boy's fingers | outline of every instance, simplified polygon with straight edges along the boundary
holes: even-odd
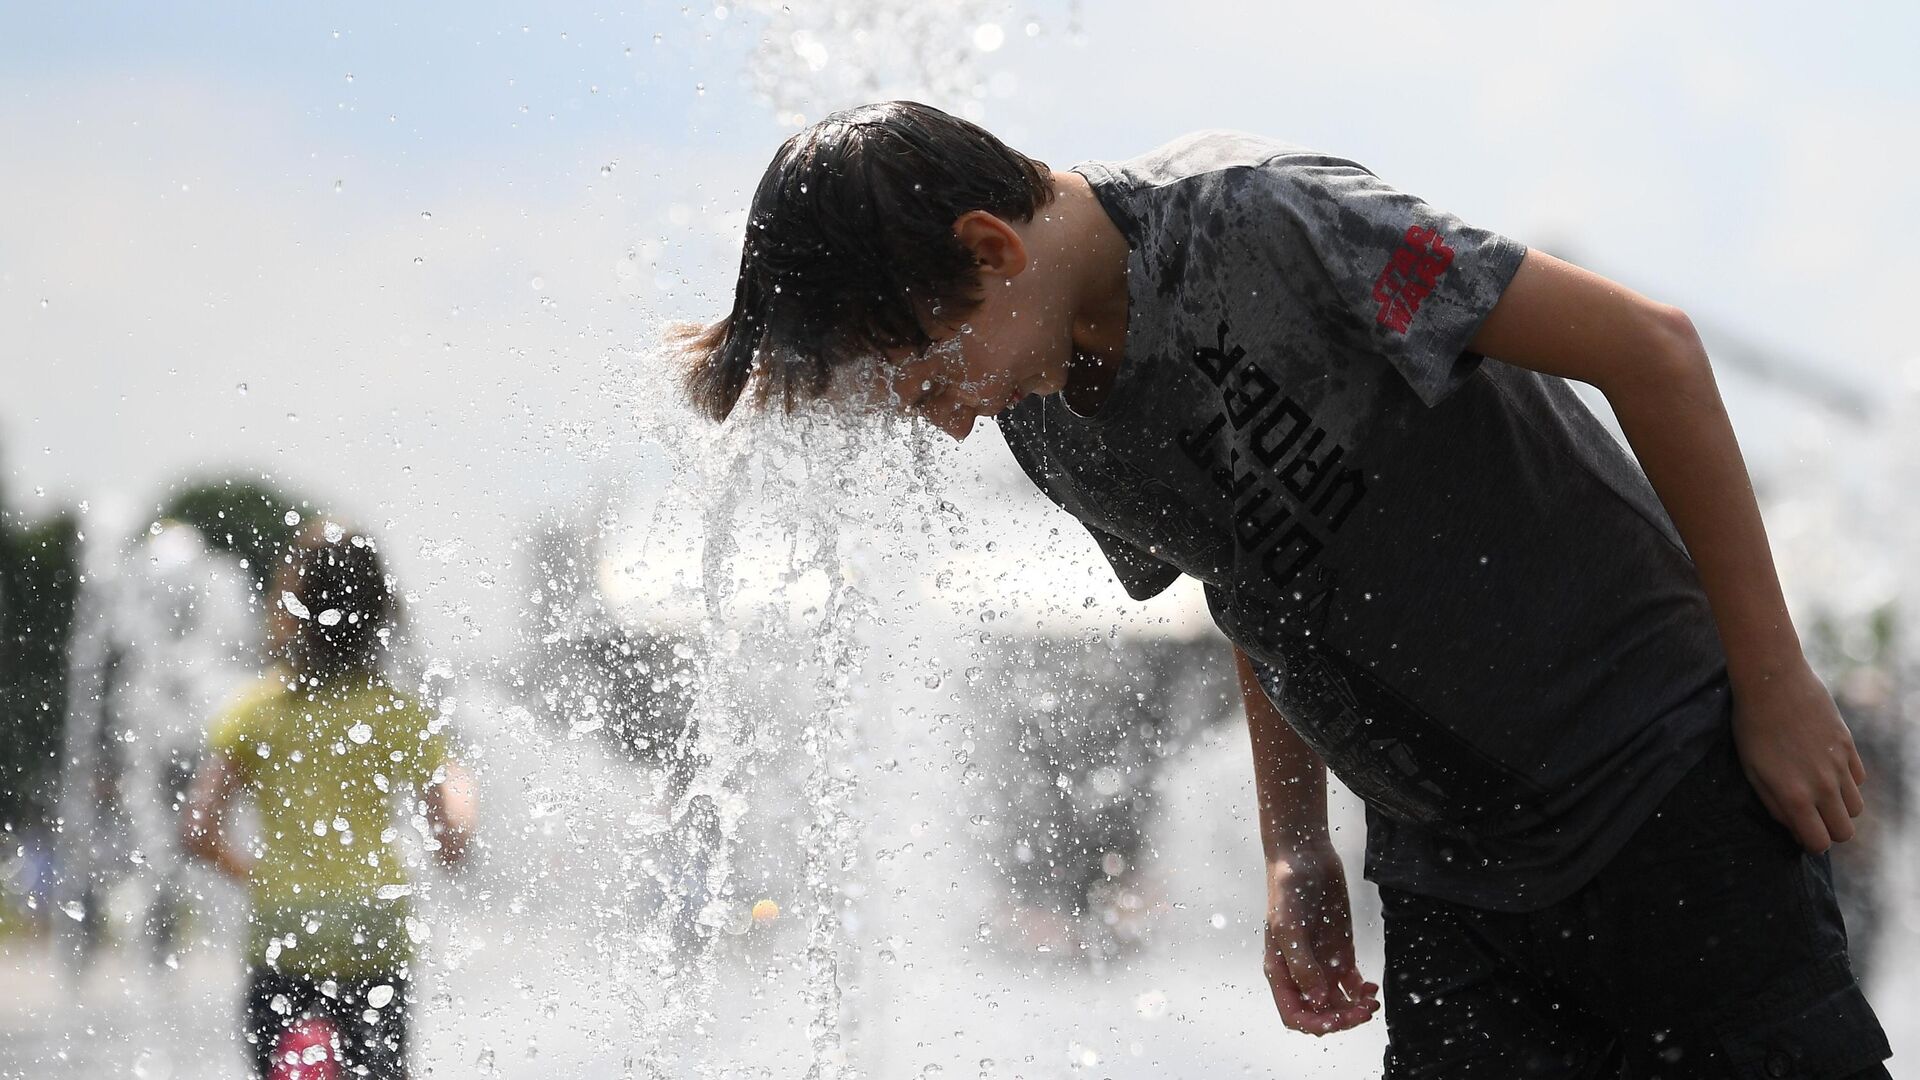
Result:
[[[1849,770],[1856,786],[1864,786],[1867,780],[1867,774],[1863,761],[1858,752],[1856,747],[1849,747]]]
[[[1274,1001],[1283,1023],[1291,1029],[1306,1032],[1316,1031],[1321,1022],[1320,1013],[1302,998],[1297,988],[1293,984],[1284,964],[1276,959],[1268,964],[1268,980]]]
[[[1350,1000],[1357,1000],[1364,996],[1366,984],[1359,974],[1355,965],[1350,962],[1344,962],[1339,966],[1338,984]]]
[[[1369,1020],[1379,1009],[1379,1003],[1372,996],[1379,989],[1372,983],[1361,983],[1361,998],[1331,1010],[1317,1008],[1306,1000],[1294,984],[1285,964],[1277,959],[1269,966],[1268,979],[1276,1007],[1283,1023],[1290,1029],[1316,1035],[1322,1035],[1353,1028]]]
[[[1859,787],[1859,782],[1856,780],[1850,783],[1843,783],[1841,792],[1849,818],[1857,818],[1863,814],[1865,808],[1864,797]]]
[[[1350,957],[1342,957],[1338,985],[1347,998],[1350,1008],[1364,1008],[1367,1017],[1379,1008],[1378,998],[1379,986],[1362,978]]]
[[[1804,849],[1813,854],[1818,854],[1827,850],[1832,842],[1824,820],[1816,806],[1810,803],[1803,803],[1794,810],[1788,824],[1791,831]]]
[[[1333,999],[1331,982],[1323,968],[1308,946],[1303,942],[1282,949],[1281,954],[1293,982],[1305,1000],[1317,1008],[1325,1008]]]
[[[1842,816],[1836,820],[1826,809],[1826,803],[1830,801],[1837,811],[1841,800],[1831,795],[1826,800],[1811,794],[1804,795],[1788,793],[1777,797],[1769,787],[1750,774],[1749,779],[1769,814],[1789,831],[1802,848],[1812,854],[1819,854],[1827,850],[1834,842],[1850,838],[1853,834],[1851,822]],[[1833,826],[1845,822],[1845,830],[1838,830]]]
[[[1823,823],[1824,830],[1833,843],[1843,843],[1853,838],[1855,831],[1844,797],[1838,793],[1833,793],[1817,802],[1816,809]]]
[[[1335,982],[1303,936],[1293,931],[1270,927],[1267,975],[1277,1008],[1287,1027],[1307,1033],[1323,1034],[1352,1027],[1370,1017],[1377,1006],[1341,1000],[1344,996],[1334,993]]]

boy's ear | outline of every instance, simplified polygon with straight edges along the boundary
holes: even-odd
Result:
[[[956,237],[973,255],[982,272],[1008,278],[1016,276],[1026,268],[1028,259],[1023,240],[1017,230],[1001,218],[982,210],[973,210],[955,219],[953,230]]]

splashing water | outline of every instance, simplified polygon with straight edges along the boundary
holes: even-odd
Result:
[[[814,4],[788,4],[775,0],[750,0],[745,7],[761,16],[764,26],[750,67],[752,87],[773,106],[780,123],[798,128],[831,110],[876,100],[913,97],[976,120],[984,118],[988,97],[1009,95],[1016,89],[1010,73],[989,71],[983,61],[1005,44],[1014,10],[992,0],[951,0],[945,3],[864,3],[857,0],[835,0]],[[1043,26],[1030,15],[1019,30],[1025,36],[1038,36]],[[1078,2],[1066,5],[1065,23],[1078,28]]]
[[[580,516],[526,542],[516,567],[484,566],[489,588],[524,589],[521,651],[497,661],[440,660],[416,677],[442,715],[458,717],[482,780],[484,857],[455,884],[428,872],[380,894],[419,902],[406,933],[419,946],[417,1063],[479,1075],[690,1076],[1178,1075],[1240,1071],[1283,1038],[1261,996],[1255,942],[1261,898],[1243,734],[1230,728],[1224,658],[1192,594],[1122,609],[1109,574],[1074,526],[1015,478],[991,478],[979,454],[1004,456],[987,425],[961,450],[925,430],[813,415],[710,429],[659,403],[675,397],[658,358],[638,354],[608,366],[660,468],[624,487],[579,498]],[[136,710],[109,722],[96,674],[76,690],[62,840],[76,869],[51,921],[76,955],[100,924],[160,926],[158,898],[177,887],[166,776],[223,689],[254,670],[234,653],[167,637],[167,612],[222,609],[199,582],[220,566],[196,560],[174,585],[152,581],[178,537],[157,526],[89,572],[77,670],[100,672],[110,652],[148,651],[121,674],[155,679]],[[1021,12],[998,4],[747,0],[730,17],[754,25],[750,82],[786,127],[876,97],[911,96],[977,119],[1016,84],[997,64],[1041,27],[1073,26],[1076,9]],[[1852,556],[1889,547],[1833,525],[1895,502],[1911,482],[1848,503],[1790,506],[1781,559],[1828,568],[1818,590],[1858,612],[1882,602],[1902,571]],[[142,1033],[181,1025],[180,954],[171,949],[130,980]],[[186,1075],[194,1053],[122,1040],[106,1065],[69,1035],[72,1071]],[[473,547],[444,534],[419,546],[423,577],[468,567]],[[1324,1076],[1378,1053],[1366,1034],[1315,1051]],[[292,605],[231,599],[249,621],[265,606],[333,626],[341,609]],[[112,755],[127,763],[115,800],[95,800],[86,781]],[[643,170],[603,154],[584,160],[603,190]],[[517,292],[564,289],[561,267],[514,270]],[[199,934],[216,938],[237,916],[215,904]],[[404,819],[396,831],[417,857],[428,838]],[[604,433],[562,419],[579,451]],[[391,1008],[396,991],[376,986],[366,1004]],[[629,252],[617,273],[654,272]],[[1886,455],[1910,473],[1915,454]]]

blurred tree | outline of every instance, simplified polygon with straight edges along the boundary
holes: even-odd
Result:
[[[309,507],[309,501],[293,496],[264,476],[256,479],[243,477],[211,477],[175,486],[173,496],[160,506],[158,518],[175,520],[196,528],[213,548],[228,552],[243,560],[257,592],[265,589],[273,562],[300,527],[287,522],[286,514]]]
[[[61,731],[67,709],[69,650],[80,580],[81,538],[76,515],[66,508],[33,522],[7,504],[0,488],[0,732],[0,822],[20,828],[47,823],[53,811]],[[298,528],[286,522],[286,512],[309,505],[265,478],[213,477],[175,486],[157,516],[195,526],[212,546],[243,559],[256,588],[263,588],[279,549]]]
[[[0,503],[0,732],[0,822],[17,830],[48,822],[53,808],[60,734],[66,711],[67,658],[80,575],[80,537],[75,515],[64,509],[47,518],[29,523]]]

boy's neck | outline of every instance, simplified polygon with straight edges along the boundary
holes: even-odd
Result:
[[[1053,173],[1055,197],[1044,212],[1057,217],[1059,228],[1051,233],[1061,247],[1059,264],[1066,273],[1072,316],[1072,340],[1074,355],[1063,396],[1073,411],[1091,415],[1104,401],[1125,356],[1128,315],[1128,270],[1129,248],[1125,236],[1108,215],[1084,177],[1072,172]]]

